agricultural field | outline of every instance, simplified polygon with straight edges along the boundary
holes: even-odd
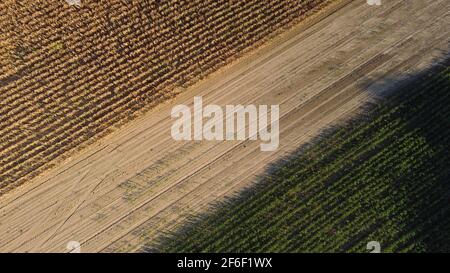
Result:
[[[4,193],[32,178],[53,164],[57,158],[65,158],[73,151],[112,131],[116,127],[133,118],[140,112],[174,96],[184,88],[191,85],[277,33],[327,5],[332,0],[275,0],[267,1],[217,0],[113,1],[83,0],[81,6],[70,6],[63,0],[15,1],[6,0],[0,3],[0,168],[0,193]]]
[[[146,251],[180,252],[366,252],[366,243],[373,241],[380,242],[383,252],[450,252],[450,147],[450,58],[441,65],[421,73],[379,105],[371,108],[365,115],[334,131],[290,158],[287,162],[274,166],[275,170],[258,184],[226,202],[218,204],[218,209],[211,213],[193,217],[190,224],[162,240],[159,247],[150,248]]]
[[[272,235],[280,244],[262,241],[254,248],[285,251],[365,251],[364,238],[346,246],[351,229],[345,224],[326,221],[327,216],[354,221],[361,231],[381,232],[373,223],[385,226],[388,237],[397,234],[410,236],[407,219],[415,219],[414,209],[421,205],[414,197],[407,215],[394,208],[389,216],[374,216],[369,203],[381,210],[407,193],[390,191],[387,182],[376,187],[377,176],[387,165],[370,171],[360,156],[376,154],[384,158],[392,154],[372,149],[391,147],[395,153],[387,163],[400,164],[387,177],[392,182],[414,163],[421,169],[410,169],[421,181],[439,186],[438,175],[425,170],[423,159],[435,160],[442,149],[433,138],[429,142],[422,130],[409,130],[399,116],[408,113],[397,98],[378,108],[377,104],[406,78],[420,74],[424,81],[445,86],[443,74],[430,79],[421,74],[450,51],[449,0],[384,0],[380,6],[357,0],[179,1],[86,1],[70,6],[63,1],[15,1],[0,2],[0,68],[0,192],[0,252],[71,252],[74,241],[82,252],[108,252],[171,251],[244,250],[246,246],[237,242],[228,248],[220,236],[223,227],[231,228],[228,222],[221,224],[219,215],[229,213],[239,204],[254,211],[235,195],[248,188],[249,204],[262,192],[277,193],[286,208],[298,206],[297,200],[275,185],[269,190],[270,180],[278,181],[309,202],[301,205],[301,212],[286,210],[285,233],[278,233],[280,225],[276,214],[272,214],[275,225],[256,235],[249,230],[239,234],[250,241]],[[176,140],[171,133],[173,108],[181,105],[193,109],[195,97],[201,97],[205,105],[215,105],[222,109],[229,105],[279,105],[279,147],[273,151],[261,152],[261,140]],[[205,220],[215,222],[208,229],[213,237],[194,247],[194,240],[175,246],[189,225],[195,238],[202,239],[196,230]],[[407,248],[382,241],[383,251],[431,250],[426,243]],[[309,229],[299,240],[312,243],[294,245],[286,236],[300,229],[299,220]],[[422,94],[403,96],[407,106],[417,103],[417,113],[424,113],[426,107],[420,101]],[[372,189],[375,194],[342,216],[336,215]],[[444,110],[445,90],[438,90],[428,101]],[[336,245],[325,245],[327,238],[320,245],[311,238],[323,238],[325,233],[336,238]],[[409,146],[402,151],[396,145],[384,146],[377,142],[362,146],[372,139]],[[328,128],[341,128],[324,140],[315,140]],[[267,219],[260,213],[271,212],[258,200],[258,219]],[[412,196],[423,197],[425,191],[420,184]],[[288,165],[280,164],[294,153],[298,157]],[[380,115],[390,117],[370,124],[370,118]],[[370,103],[373,113],[358,119]],[[225,200],[233,200],[230,206],[215,206]],[[325,199],[325,188],[337,199]],[[243,221],[236,232],[254,222]],[[191,126],[202,126],[202,122],[194,118]],[[349,184],[359,185],[358,189],[347,191]],[[364,138],[352,137],[350,132],[363,134]],[[367,182],[347,179],[367,177]],[[350,119],[355,121],[345,127],[339,127]],[[174,235],[167,243],[163,239],[168,234]],[[431,126],[420,121],[417,128]],[[388,135],[381,137],[383,124]],[[285,181],[293,172],[299,176]],[[411,227],[416,232],[426,225]],[[270,172],[281,165],[282,171]],[[388,191],[390,196],[377,200]],[[397,204],[404,209],[406,200]],[[308,188],[301,188],[300,178]],[[428,151],[423,156],[417,149]]]

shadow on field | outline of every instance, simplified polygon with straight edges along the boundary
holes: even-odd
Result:
[[[379,80],[375,83],[369,80],[361,86],[376,97],[382,94],[386,97],[379,103],[368,103],[359,117],[337,126],[325,129],[312,141],[285,158],[268,166],[264,174],[257,179],[257,183],[224,201],[216,203],[206,214],[191,216],[185,225],[173,234],[164,234],[159,240],[146,246],[142,251],[147,252],[312,252],[316,251],[335,252],[365,252],[368,241],[379,241],[384,252],[450,252],[450,78],[446,76],[439,78],[441,84],[437,85],[429,78],[450,67],[450,55],[422,72]],[[349,161],[345,160],[337,165],[332,165],[339,159],[347,156],[352,148],[370,146],[373,133],[381,130],[391,119],[400,123],[402,129],[373,148]],[[334,150],[335,146],[352,135],[352,131],[363,124],[372,123],[380,112],[378,104],[384,105],[384,109],[397,109],[386,122],[374,127],[373,131],[341,148]],[[272,208],[263,210],[261,205],[258,210],[264,213],[256,219],[251,221],[252,214],[246,216],[241,207],[253,208],[265,203],[252,202],[285,180],[285,178],[295,178],[279,187],[270,197]],[[387,155],[386,147],[392,147],[396,154],[390,155],[388,164],[368,163],[380,154]],[[326,167],[330,169],[324,177],[318,176],[317,180],[312,180],[311,188],[306,191],[303,183]],[[375,183],[367,186],[365,181],[348,182],[354,177],[365,177],[356,171],[366,168],[363,173],[368,180],[375,176]],[[277,223],[271,221],[287,210],[296,211],[287,218],[279,219]],[[246,238],[248,244],[236,248],[236,237]],[[384,185],[380,195],[370,196],[379,188],[377,182]],[[404,148],[395,146],[398,141],[404,138],[405,142],[399,142]],[[406,101],[413,89],[417,94]],[[426,89],[430,86],[439,86],[440,90]],[[326,159],[320,149],[329,152]],[[321,193],[325,196],[321,199],[313,199]],[[328,202],[328,198],[339,200],[334,203]],[[239,209],[243,216],[235,217]],[[336,138],[338,131],[345,133]]]
[[[395,251],[402,251],[404,248],[412,252],[450,252],[450,100],[448,99],[450,83],[450,77],[442,78],[443,82],[440,86],[443,92],[434,92],[438,90],[427,90],[428,84],[420,85],[426,83],[429,76],[437,74],[450,66],[450,57],[448,53],[444,58],[438,61],[428,69],[412,75],[401,76],[376,83],[367,88],[369,92],[380,92],[389,94],[402,93],[408,96],[408,92],[419,86],[424,90],[422,96],[406,106],[404,111],[401,111],[399,116],[407,126],[404,134],[411,134],[416,139],[421,142],[422,154],[416,161],[408,165],[403,173],[392,186],[391,191],[400,198],[405,198],[408,210],[400,233],[405,235],[404,244],[398,244],[390,250]],[[402,95],[398,97],[387,95],[387,104],[394,107],[402,102]],[[419,111],[414,108],[420,103],[424,103],[425,107]],[[393,168],[400,168],[404,166],[393,166]]]

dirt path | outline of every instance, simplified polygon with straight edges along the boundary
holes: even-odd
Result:
[[[434,58],[446,52],[450,36],[448,11],[450,6],[447,0],[391,0],[378,7],[367,5],[365,1],[353,1],[311,27],[298,26],[260,50],[185,92],[172,101],[165,103],[52,170],[0,199],[0,251],[22,252],[27,251],[65,252],[68,241],[80,241],[82,252],[113,251],[136,251],[146,242],[150,242],[163,232],[172,229],[185,219],[186,214],[204,211],[211,203],[250,185],[263,173],[267,164],[291,152],[316,135],[324,128],[353,113],[365,102],[380,95],[368,85],[386,78],[394,78],[422,69]],[[280,148],[274,152],[260,152],[260,141],[188,142],[174,142],[169,131],[173,122],[170,117],[172,106],[179,104],[192,105],[194,95],[203,96],[203,103],[223,106],[227,104],[280,104]]]

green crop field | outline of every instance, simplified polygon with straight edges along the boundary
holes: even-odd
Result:
[[[369,241],[379,241],[382,252],[435,252],[450,251],[450,68],[447,62],[416,76],[382,102],[370,108],[363,117],[335,129],[312,145],[303,148],[286,163],[280,164],[256,186],[221,204],[205,215],[193,217],[188,225],[157,243],[147,247],[145,251],[168,252],[368,252],[366,246]]]

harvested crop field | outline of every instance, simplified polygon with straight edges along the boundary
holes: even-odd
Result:
[[[181,0],[151,1],[83,1],[80,7],[70,6],[64,1],[7,1],[0,2],[0,193],[4,193],[34,177],[55,163],[55,159],[67,157],[73,151],[108,133],[114,128],[145,110],[177,94],[184,88],[191,85],[277,33],[327,5],[332,0],[281,0],[259,1],[228,0],[186,1]]]

